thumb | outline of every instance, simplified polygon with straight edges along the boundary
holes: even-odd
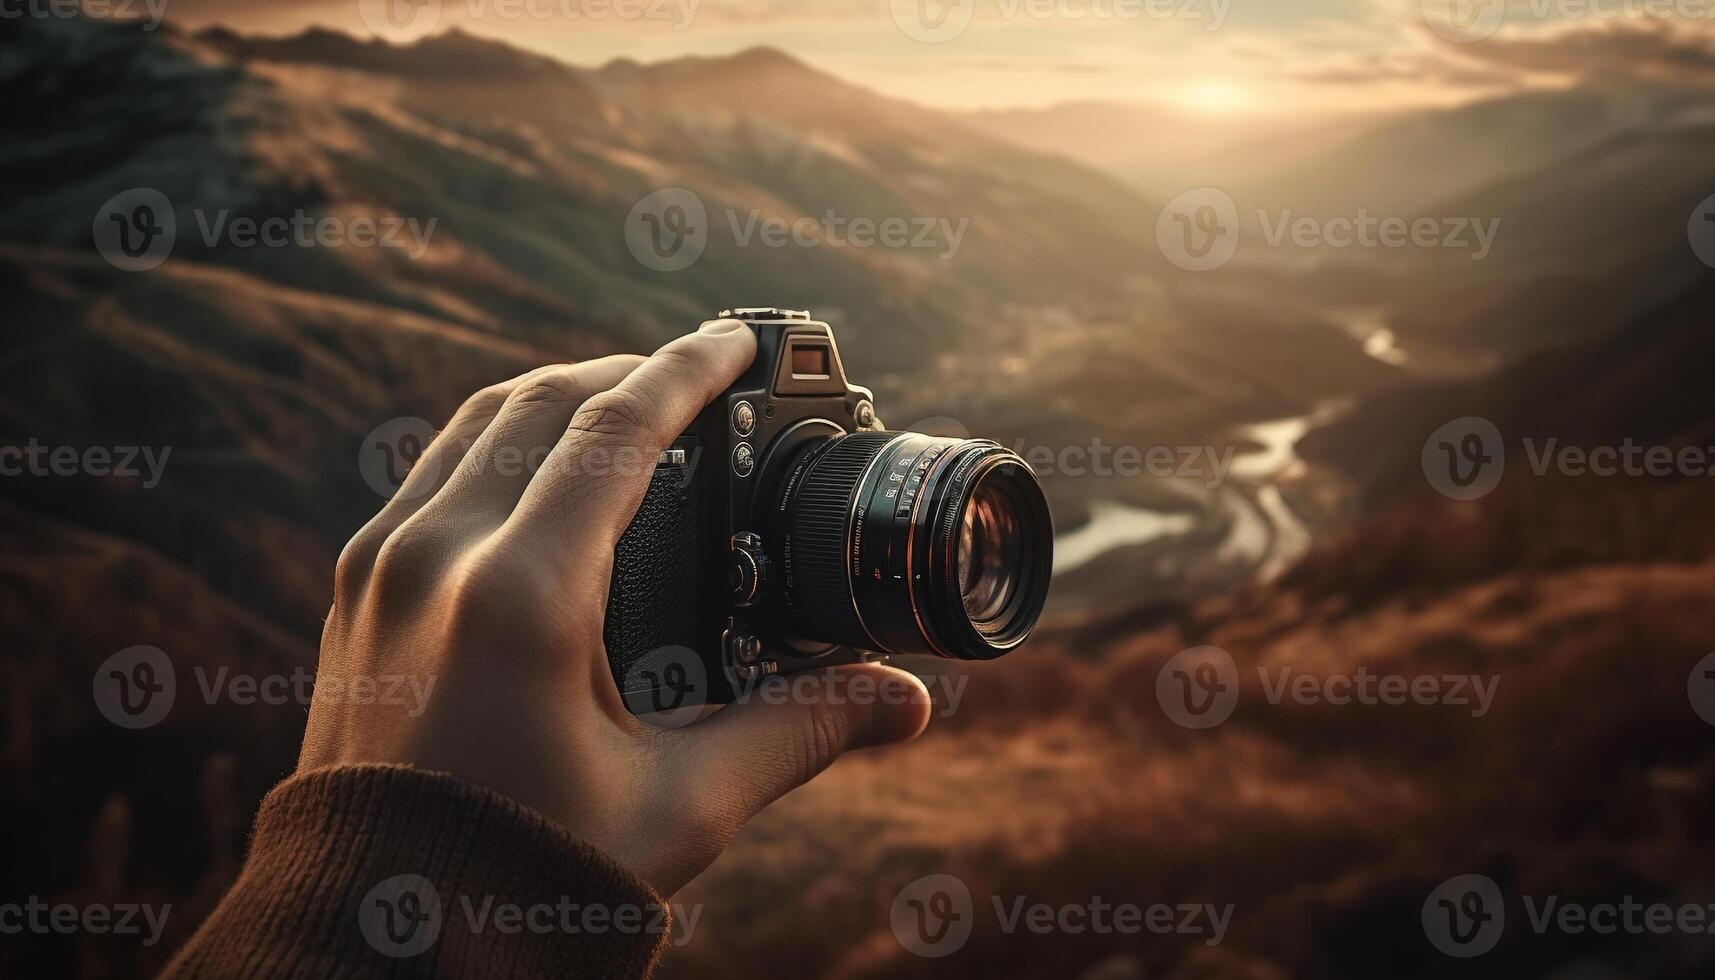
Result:
[[[847,750],[908,742],[923,731],[930,717],[932,698],[921,680],[907,671],[879,664],[860,664],[767,679],[702,724],[686,730],[698,739],[699,769],[717,780],[712,792],[739,795],[729,802],[743,811],[745,819],[820,773]]]

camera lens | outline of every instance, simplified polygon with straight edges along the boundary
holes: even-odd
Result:
[[[785,471],[772,496],[774,539],[781,542],[782,594],[792,631],[804,640],[892,653],[919,653],[962,659],[992,659],[1021,644],[1038,621],[1048,590],[1052,552],[1051,522],[1043,491],[1022,458],[990,441],[932,437],[918,433],[861,432],[821,440],[801,453]]]

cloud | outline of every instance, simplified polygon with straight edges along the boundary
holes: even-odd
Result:
[[[1330,66],[1291,72],[1288,77],[1306,83],[1344,86],[1394,82],[1402,82],[1462,88],[1484,88],[1517,84],[1520,73],[1500,67],[1475,63],[1436,51],[1417,51],[1404,53],[1366,56]]]
[[[1693,31],[1665,22],[1611,22],[1598,27],[1564,29],[1537,36],[1503,34],[1482,43],[1461,46],[1460,52],[1500,69],[1539,74],[1560,74],[1595,80],[1635,79],[1715,87],[1715,36],[1707,31]]]
[[[1523,86],[1550,76],[1592,81],[1637,80],[1715,87],[1715,34],[1660,21],[1608,21],[1595,26],[1561,25],[1524,32],[1506,32],[1477,44],[1452,44],[1423,29],[1420,35],[1430,43],[1419,49],[1355,55],[1288,72],[1288,77],[1309,84],[1336,86],[1401,83],[1472,89]]]

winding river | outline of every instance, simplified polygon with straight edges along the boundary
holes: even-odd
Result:
[[[1229,529],[1215,551],[1218,560],[1251,563],[1258,579],[1266,581],[1278,576],[1310,550],[1313,540],[1310,530],[1286,501],[1278,484],[1297,473],[1304,464],[1294,447],[1307,433],[1351,410],[1350,401],[1333,400],[1320,404],[1310,413],[1240,426],[1235,431],[1236,439],[1253,445],[1235,453],[1225,482],[1211,491],[1195,485],[1163,484],[1197,497],[1209,513],[1226,517]],[[1084,525],[1056,536],[1055,572],[1073,571],[1109,551],[1191,533],[1200,523],[1203,516],[1190,511],[1156,511],[1102,499],[1091,504],[1090,518]],[[1394,367],[1407,367],[1412,358],[1400,347],[1383,311],[1368,308],[1344,311],[1337,319],[1367,357]]]
[[[1213,490],[1181,486],[1185,493],[1208,494],[1207,509],[1226,518],[1229,530],[1215,550],[1218,560],[1251,564],[1257,578],[1266,581],[1278,576],[1310,550],[1313,540],[1310,530],[1284,499],[1277,482],[1304,465],[1294,447],[1306,433],[1333,420],[1349,408],[1342,402],[1326,402],[1307,414],[1245,425],[1235,430],[1236,439],[1252,444],[1234,454],[1225,482]],[[1204,517],[1191,511],[1157,511],[1108,500],[1093,502],[1088,522],[1056,537],[1054,569],[1056,573],[1074,570],[1110,551],[1187,534],[1200,524]]]

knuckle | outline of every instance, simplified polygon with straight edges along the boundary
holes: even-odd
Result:
[[[651,413],[646,399],[633,390],[616,388],[598,394],[587,400],[570,422],[570,431],[630,441],[649,433]]]
[[[511,387],[506,384],[496,384],[484,388],[470,396],[454,416],[454,422],[462,422],[470,419],[490,417],[497,413],[511,393]]]
[[[679,341],[667,344],[656,352],[655,358],[664,363],[676,373],[699,377],[708,369],[708,362],[696,353],[699,343],[702,339],[701,335],[691,335]]]
[[[521,563],[513,549],[492,542],[475,549],[461,558],[450,571],[443,589],[444,606],[447,611],[447,635],[456,643],[465,643],[507,635],[517,636],[521,628],[545,620],[544,610],[550,608],[537,583],[530,574],[520,574]],[[532,648],[530,644],[513,644],[514,655],[526,655]]]
[[[663,373],[670,383],[685,391],[693,393],[702,401],[707,402],[725,386],[718,359],[707,354],[712,338],[696,333],[663,348],[654,356],[666,364],[669,370]]]
[[[385,598],[400,599],[407,593],[421,592],[436,564],[434,557],[439,545],[426,530],[422,519],[424,512],[419,511],[393,531],[380,545],[374,559],[370,583]]]
[[[543,404],[581,403],[589,394],[587,388],[570,367],[547,372],[521,385],[513,391],[507,400],[512,406],[525,406]]]
[[[351,537],[341,551],[335,563],[334,584],[336,598],[349,598],[360,594],[385,540],[387,532],[377,524],[377,519],[368,523]]]
[[[444,605],[448,618],[446,634],[456,642],[467,641],[476,635],[483,633],[496,618],[494,607],[497,601],[504,598],[506,591],[499,577],[481,563],[461,562],[444,586]]]

